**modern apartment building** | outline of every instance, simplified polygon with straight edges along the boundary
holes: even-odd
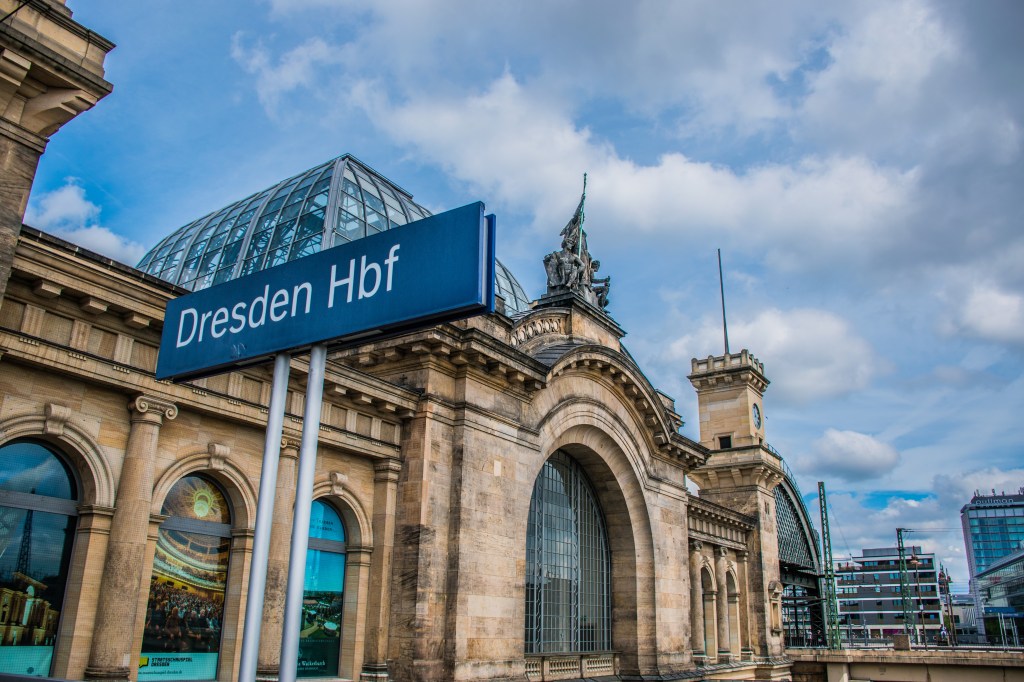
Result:
[[[837,595],[839,603],[839,620],[843,640],[853,645],[888,639],[904,632],[904,612],[901,591],[899,554],[897,548],[863,549],[861,556],[855,556],[836,562]],[[907,579],[912,617],[911,630],[916,642],[933,642],[942,629],[942,604],[939,593],[938,574],[934,554],[923,552],[920,546],[905,547]]]

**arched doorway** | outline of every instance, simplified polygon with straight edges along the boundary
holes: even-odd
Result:
[[[547,460],[536,480],[530,503],[527,534],[525,627],[524,646],[526,654],[567,653],[611,650],[611,556],[604,517],[592,485],[577,460],[560,449]]]
[[[726,575],[727,594],[726,599],[729,618],[729,649],[732,660],[736,661],[740,660],[742,647],[741,642],[741,620],[740,595],[735,574],[730,570]]]
[[[715,580],[708,567],[704,566],[700,571],[701,585],[703,600],[704,651],[709,658],[716,658],[718,650],[717,631],[718,616],[717,611],[717,592],[715,586]]]
[[[230,549],[231,509],[226,495],[213,480],[200,474],[182,477],[171,489],[160,512],[168,517],[161,525],[158,534],[151,578],[138,680],[213,680],[217,675]]]
[[[70,469],[61,456],[43,443],[27,440],[10,443],[0,448],[0,672],[44,677],[50,674],[59,620],[65,593],[77,512],[78,487]]]
[[[312,504],[304,586],[302,621],[299,644],[298,677],[338,677],[339,667],[346,567],[345,526],[338,511],[326,501],[316,499]]]

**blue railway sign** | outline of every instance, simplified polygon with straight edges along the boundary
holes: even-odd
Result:
[[[484,216],[484,204],[478,202],[339,246],[170,301],[166,311],[156,373],[158,379],[188,380],[259,362],[283,351],[300,352],[322,342],[337,347],[494,310],[494,216]]]

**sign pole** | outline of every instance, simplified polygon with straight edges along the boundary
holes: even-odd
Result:
[[[302,607],[313,488],[327,353],[326,344],[313,345],[310,353],[309,368],[298,469],[298,478],[294,512],[278,681],[283,682],[295,682],[298,662],[298,641],[301,628]]]
[[[275,356],[272,388],[269,406],[258,501],[255,522],[255,529],[240,661],[239,680],[243,682],[255,682],[269,552],[282,433],[291,357],[289,353],[279,353]]]

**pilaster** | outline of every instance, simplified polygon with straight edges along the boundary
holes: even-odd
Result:
[[[374,506],[373,527],[375,542],[374,552],[371,559],[369,601],[366,632],[365,654],[360,677],[361,682],[376,682],[390,680],[387,665],[388,632],[390,625],[391,579],[393,564],[395,523],[398,484],[401,468],[401,461],[389,459],[376,462],[374,466]]]
[[[262,680],[276,680],[278,676],[283,625],[283,616],[287,585],[290,540],[295,498],[299,442],[285,438],[281,444],[268,563],[257,667],[257,679]]]

